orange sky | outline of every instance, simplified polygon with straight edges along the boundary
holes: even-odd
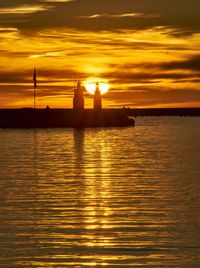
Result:
[[[0,4],[0,108],[15,107],[31,107],[33,103],[33,69],[36,65],[38,82],[37,95],[37,107],[71,107],[74,82],[74,75],[83,82],[89,78],[93,78],[109,83],[110,89],[108,93],[103,96],[103,107],[122,107],[123,105],[131,107],[200,107],[200,55],[199,51],[200,37],[199,31],[200,27],[199,17],[200,5],[198,1],[194,0],[187,1],[181,0],[176,4],[172,1],[142,0],[138,2],[129,0],[117,1],[91,0],[76,0],[72,1],[60,0],[35,0],[33,5],[27,0],[8,0]],[[86,107],[92,107],[92,97],[85,91],[85,99]]]

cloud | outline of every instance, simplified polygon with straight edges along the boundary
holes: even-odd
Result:
[[[111,64],[110,67],[116,71],[113,73],[109,73],[105,74],[105,77],[110,77],[114,83],[118,83],[122,79],[125,81],[130,82],[132,81],[146,83],[147,80],[149,84],[150,83],[157,81],[159,82],[164,79],[172,80],[177,83],[180,82],[189,82],[193,81],[195,83],[199,83],[200,67],[200,56],[198,53],[187,58],[177,60],[169,61],[161,62],[163,61],[157,62],[145,62],[122,64]]]
[[[160,68],[167,70],[177,69],[180,70],[184,70],[199,71],[200,73],[200,55],[198,54],[193,56],[188,59],[176,61],[173,61],[166,63],[161,64]]]
[[[48,84],[56,82],[60,83],[69,83],[73,84],[74,73],[74,69],[59,69],[59,70],[51,68],[37,68],[37,75],[38,85],[41,84]],[[29,68],[25,69],[15,70],[5,70],[2,68],[0,68],[0,85],[11,84],[14,86],[17,84],[25,85],[31,87],[29,86],[33,84],[33,69],[29,69]],[[76,73],[77,77],[83,77],[86,75],[83,73]],[[63,86],[63,84],[62,85],[59,86]]]
[[[184,82],[186,78],[188,82],[189,81],[197,82],[199,81],[195,79],[199,76],[193,73],[188,74],[184,73],[172,72],[163,72],[156,70],[151,69],[153,68],[148,68],[136,72],[132,71],[128,72],[123,72],[123,69],[118,71],[119,72],[115,71],[114,73],[108,73],[103,76],[107,78],[108,79],[116,86],[122,83],[122,80],[124,84],[152,84],[154,83],[161,84],[169,80],[171,84],[174,81],[181,83],[183,79]]]
[[[41,2],[54,3],[64,3],[73,2],[76,0],[41,0]]]
[[[0,25],[3,24],[9,27],[14,25],[22,30],[27,29],[36,29],[34,30],[56,27],[65,27],[77,29],[96,31],[106,30],[129,29],[135,30],[138,29],[145,29],[157,26],[167,26],[177,28],[182,28],[182,34],[190,34],[193,32],[199,32],[200,27],[199,12],[200,5],[198,0],[190,0],[189,9],[186,3],[187,0],[173,1],[166,1],[144,0],[137,1],[127,0],[120,1],[112,0],[90,0],[85,1],[81,0],[74,1],[64,0],[35,0],[34,5],[38,7],[34,11],[30,10],[30,0],[7,0],[0,4],[1,13],[5,15],[0,17]],[[13,21],[13,16],[9,16],[10,11],[21,16],[29,13],[29,20],[23,21]],[[89,23],[92,18],[93,23]],[[50,3],[53,7],[48,6]],[[176,34],[180,34],[179,30]],[[54,12],[51,12],[53,8]],[[113,24],[113,19],[115,20]]]
[[[43,11],[52,10],[53,8],[53,6],[45,5],[41,5],[37,4],[39,5],[25,5],[6,7],[0,7],[0,14],[3,15],[25,15],[34,13]]]
[[[127,106],[152,107],[156,106],[165,107],[175,107],[179,106],[186,107],[194,107],[196,103],[200,102],[200,91],[197,89],[190,89],[190,88],[178,90],[176,89],[171,89],[167,90],[160,87],[156,87],[150,86],[151,87],[144,86],[146,87],[140,87],[139,91],[137,87],[133,87],[127,91],[119,93],[116,89],[110,92],[110,93],[104,96],[104,98],[109,99],[115,99],[116,106],[123,104]]]
[[[86,16],[80,16],[76,18],[86,19],[90,19],[105,18],[127,18],[131,17],[136,18],[155,18],[160,16],[156,14],[152,14],[136,13],[132,13],[116,14],[108,14],[104,13],[106,14],[97,14]]]
[[[38,71],[38,95],[51,98],[51,107],[63,107],[67,96],[71,105],[71,97],[73,90],[73,83],[74,71],[79,79],[83,79],[94,77],[110,81],[111,89],[108,94],[103,97],[108,100],[108,106],[111,101],[118,106],[132,102],[133,106],[148,105],[156,105],[160,102],[164,105],[181,102],[186,106],[188,99],[191,103],[199,100],[197,90],[199,86],[199,48],[200,34],[195,34],[187,36],[181,35],[173,35],[172,27],[153,27],[145,30],[113,29],[106,31],[86,31],[64,27],[35,30],[35,21],[32,16],[38,17],[38,25],[42,18],[48,16],[48,12],[31,14],[33,28],[25,33],[16,27],[1,27],[0,54],[0,92],[1,97],[0,106],[4,105],[5,99],[13,93],[14,97],[10,99],[9,105],[17,106],[15,98],[22,102],[17,107],[25,106],[26,98],[31,102],[33,79],[33,67],[36,66]],[[191,97],[184,98],[177,93],[172,96],[172,92],[177,90],[181,95],[185,92],[191,92]],[[22,90],[25,97],[20,100],[21,95]],[[91,20],[82,20],[92,24]],[[57,101],[59,98],[59,106]]]
[[[42,58],[47,57],[60,57],[65,56],[65,54],[60,52],[47,52],[43,54],[34,54],[28,57],[33,59],[40,58],[44,57]]]
[[[17,29],[13,27],[0,27],[0,33],[7,33],[14,32],[18,32],[18,29]]]

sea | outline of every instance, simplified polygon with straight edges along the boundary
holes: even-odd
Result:
[[[0,129],[0,267],[6,268],[31,267],[52,268],[71,267],[75,268],[86,267],[175,267],[196,268],[200,267],[200,117],[137,117],[135,127],[114,128],[72,129]]]

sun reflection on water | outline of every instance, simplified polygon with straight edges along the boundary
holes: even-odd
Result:
[[[103,266],[107,267],[162,266],[171,267],[172,262],[175,266],[198,267],[199,259],[199,225],[196,219],[199,214],[198,200],[199,178],[199,155],[198,140],[199,126],[197,118],[193,126],[186,118],[170,119],[155,119],[161,121],[155,124],[157,131],[150,126],[151,120],[143,118],[145,125],[141,125],[136,128],[115,129],[55,130],[38,130],[34,133],[30,130],[8,130],[0,131],[0,141],[4,156],[0,155],[0,169],[2,176],[0,181],[1,193],[0,212],[1,210],[0,233],[0,245],[4,250],[5,257],[0,257],[1,267],[37,267],[41,268],[58,267],[78,267]],[[190,137],[197,142],[184,147],[184,141]],[[183,149],[189,151],[182,159]],[[193,180],[187,175],[192,174]],[[192,126],[195,131],[191,132]]]

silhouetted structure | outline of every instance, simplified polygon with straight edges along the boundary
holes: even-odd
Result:
[[[77,86],[74,90],[73,106],[73,109],[76,111],[82,111],[84,108],[84,101],[83,92],[83,88],[80,81],[77,82]]]
[[[134,119],[129,117],[144,116],[200,116],[200,108],[163,108],[141,109],[137,108],[133,109],[102,109],[101,111],[97,112],[92,109],[84,109],[83,112],[76,111],[73,109],[40,109],[25,108],[21,109],[0,109],[0,128],[50,128],[71,127],[75,128],[100,127],[121,127],[134,126],[135,124]],[[37,125],[35,125],[34,121],[35,111],[37,115]]]
[[[134,119],[131,119],[126,116],[123,111],[119,110],[111,109],[103,109],[97,112],[92,109],[85,109],[81,112],[73,109],[39,109],[26,108],[22,109],[0,109],[0,128],[61,128],[70,127],[77,128],[81,128],[108,127],[119,127],[134,126],[135,122]],[[36,111],[37,117],[37,124],[35,124],[34,117]]]
[[[99,84],[97,81],[94,97],[94,110],[101,110],[102,108],[102,104],[101,93],[99,88]]]
[[[133,126],[135,125],[135,121],[127,116],[124,111],[118,110],[102,109],[102,105],[100,88],[98,83],[96,84],[96,88],[94,96],[94,109],[84,109],[83,87],[80,81],[78,81],[75,90],[74,88],[73,109],[50,109],[48,105],[45,109],[36,109],[35,100],[36,78],[36,71],[34,68],[34,108],[10,109],[0,109],[0,128],[56,128],[71,127],[75,128],[100,127],[122,127]]]

